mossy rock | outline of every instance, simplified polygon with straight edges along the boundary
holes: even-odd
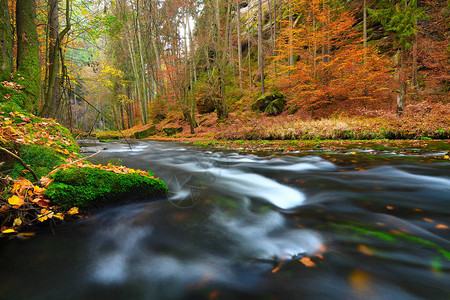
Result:
[[[163,128],[163,131],[168,135],[166,136],[171,136],[176,134],[182,132],[183,128],[181,127],[166,127],[168,128]]]
[[[157,114],[153,119],[152,123],[154,124],[158,124],[162,121],[166,119],[166,116],[163,114]]]
[[[253,103],[251,107],[253,111],[264,112],[265,112],[267,108],[271,103],[280,99],[283,103],[284,101],[283,108],[284,109],[285,102],[283,94],[279,93],[275,93],[273,94],[267,94],[259,98]],[[278,102],[274,104],[278,108],[281,104],[282,103]]]
[[[269,114],[270,115],[279,115],[284,109],[286,104],[286,100],[282,99],[277,99],[273,101],[266,107],[265,112]]]
[[[73,168],[58,170],[52,177],[53,181],[49,186],[45,194],[54,203],[67,209],[76,206],[85,209],[96,207],[103,204],[108,204],[115,203],[126,200],[142,200],[157,197],[164,197],[168,191],[167,186],[162,180],[140,175],[139,173],[119,174],[112,172],[88,167],[82,168]]]
[[[104,142],[102,141],[106,142],[110,140],[118,140],[121,136],[120,134],[110,133],[100,133],[102,134],[98,134],[97,137],[99,141]]]
[[[269,95],[265,95],[259,98],[253,103],[251,107],[253,111],[255,111],[264,112],[264,111],[267,107],[273,100],[273,96],[271,94]]]
[[[137,139],[142,139],[152,135],[155,135],[156,133],[156,129],[155,125],[153,125],[146,129],[139,131],[138,131],[134,133],[134,137]]]

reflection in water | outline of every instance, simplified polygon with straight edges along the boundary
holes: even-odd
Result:
[[[89,219],[56,227],[56,237],[42,232],[37,238],[25,241],[10,241],[1,243],[0,299],[400,299],[448,299],[450,276],[450,181],[447,163],[399,163],[393,160],[389,166],[381,165],[375,160],[361,168],[353,161],[347,166],[338,166],[319,157],[284,156],[271,158],[233,153],[210,152],[174,143],[137,142],[130,151],[127,145],[118,143],[90,145],[85,150],[96,151],[101,148],[109,148],[94,158],[101,163],[120,160],[129,167],[152,170],[169,184],[171,191],[168,199],[143,199],[138,203],[130,203],[97,211]]]

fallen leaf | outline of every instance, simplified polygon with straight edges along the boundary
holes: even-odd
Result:
[[[13,223],[13,226],[20,226],[22,224],[22,220],[20,218],[16,218]]]
[[[314,267],[316,266],[316,262],[315,264],[309,257],[304,257],[299,260],[299,261],[307,267]]]
[[[280,264],[272,270],[272,273],[277,273],[281,268],[282,264]]]
[[[57,218],[61,220],[64,220],[64,215],[61,213],[57,213],[52,217]]]
[[[44,194],[46,189],[45,188],[41,188],[38,186],[34,186],[33,190],[34,194],[42,195]]]
[[[2,233],[7,234],[12,233],[16,233],[16,231],[14,229],[10,228],[8,229],[2,230]]]
[[[368,246],[364,245],[359,245],[358,248],[358,250],[364,254],[369,256],[373,256],[374,254],[372,250]]]
[[[48,216],[46,215],[39,214],[37,218],[40,222],[43,222],[47,220],[48,218]]]
[[[23,205],[24,201],[25,200],[21,197],[14,195],[8,199],[8,202],[10,205],[19,207]]]
[[[0,213],[4,212],[10,209],[10,207],[6,205],[2,205],[0,208]]]
[[[71,215],[74,215],[79,213],[79,211],[78,207],[72,207],[67,213]]]
[[[18,236],[24,236],[28,237],[35,236],[35,233],[33,232],[21,232],[23,233],[19,233]]]
[[[435,227],[438,229],[448,229],[450,228],[446,225],[442,224],[439,224]]]

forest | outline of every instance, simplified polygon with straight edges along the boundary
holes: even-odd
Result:
[[[14,87],[27,97],[4,96],[18,102],[24,109],[37,115],[54,119],[81,135],[111,133],[108,137],[131,136],[143,130],[162,137],[173,136],[225,139],[291,139],[445,138],[449,138],[449,50],[450,2],[441,0],[369,0],[353,1],[325,0],[274,0],[130,1],[77,0],[21,1],[2,0],[0,36],[2,42],[1,71],[0,77],[4,87]]]
[[[0,266],[0,299],[174,299],[262,299],[450,299],[450,43],[450,0],[0,0]]]

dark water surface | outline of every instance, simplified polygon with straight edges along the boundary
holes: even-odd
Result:
[[[103,163],[120,160],[129,167],[150,170],[168,183],[171,191],[168,199],[149,199],[98,210],[88,219],[64,224],[55,228],[55,234],[44,232],[29,240],[0,241],[0,299],[329,299],[450,299],[450,162],[425,162],[397,160],[353,160],[336,164],[318,156],[262,156],[206,151],[181,144],[150,141],[133,143],[132,150],[124,143],[86,144],[85,151],[108,148],[91,160]]]

